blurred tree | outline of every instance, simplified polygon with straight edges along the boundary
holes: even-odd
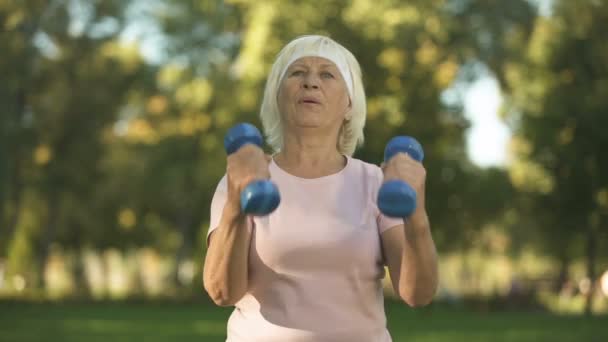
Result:
[[[385,143],[395,134],[408,134],[418,137],[425,148],[428,173],[428,205],[437,242],[442,251],[469,247],[482,226],[495,220],[511,204],[512,190],[503,169],[478,169],[466,156],[464,138],[468,125],[460,101],[444,101],[447,92],[462,87],[480,74],[478,66],[485,64],[508,90],[521,85],[508,81],[512,65],[525,66],[526,57],[519,52],[530,34],[534,12],[526,0],[505,2],[477,0],[349,1],[206,0],[102,1],[32,1],[0,2],[0,24],[2,28],[0,71],[3,76],[0,124],[0,259],[17,229],[37,246],[39,263],[43,264],[53,241],[68,249],[153,246],[166,254],[176,254],[174,278],[179,286],[179,266],[204,242],[198,237],[206,231],[211,197],[226,165],[222,142],[225,131],[237,121],[249,121],[259,126],[258,111],[266,75],[280,47],[300,34],[318,33],[328,35],[351,49],[362,65],[368,102],[367,142],[356,154],[360,159],[380,164]],[[142,56],[147,47],[126,44],[125,34],[145,28],[152,30],[152,55]]]
[[[236,33],[239,28],[239,13],[221,1],[213,1],[93,2],[75,1],[32,1],[10,5],[2,3],[2,17],[6,17],[7,39],[1,41],[11,59],[3,59],[1,66],[8,76],[6,98],[1,99],[12,108],[2,119],[1,152],[8,155],[0,166],[1,231],[0,252],[5,255],[13,233],[20,226],[19,213],[29,210],[40,217],[40,224],[27,225],[29,241],[38,246],[38,264],[43,266],[53,242],[70,249],[119,247],[125,248],[151,244],[168,253],[177,252],[176,266],[190,254],[199,229],[208,218],[208,206],[224,164],[213,161],[225,159],[221,145],[222,133],[234,120],[235,107],[231,91],[233,82],[229,68],[237,47]],[[152,36],[158,43],[153,52],[162,58],[144,61],[136,46],[125,43],[120,34],[150,26],[159,28]],[[21,210],[23,193],[30,190],[34,200],[41,199],[46,203],[43,210],[32,203]]]
[[[3,146],[9,149],[10,201],[3,201],[3,211],[9,213],[5,242],[11,241],[11,233],[19,227],[19,214],[27,210],[23,195],[28,190],[45,203],[43,210],[37,210],[36,214],[42,217],[41,224],[30,231],[31,242],[36,245],[39,281],[52,243],[60,243],[67,247],[82,246],[94,230],[102,230],[107,220],[96,210],[95,189],[101,176],[97,164],[103,151],[101,136],[102,129],[114,121],[127,89],[137,81],[143,65],[137,49],[120,45],[117,39],[124,22],[124,3],[119,1],[90,2],[73,0],[69,1],[27,1],[3,8],[9,26],[3,40],[9,59],[3,59],[2,73],[8,76],[3,86],[7,87],[9,109],[3,117]]]
[[[534,221],[547,252],[555,255],[565,264],[574,258],[586,257],[587,275],[592,285],[587,293],[586,314],[591,313],[594,285],[597,278],[597,254],[607,249],[606,219],[608,212],[608,162],[605,151],[608,147],[608,136],[603,130],[608,123],[605,111],[608,106],[608,68],[604,62],[608,57],[605,41],[608,37],[608,2],[585,0],[581,1],[554,1],[551,15],[536,18],[532,40],[525,48],[522,59],[510,61],[504,68],[505,81],[509,91],[508,119],[516,133],[513,149],[515,159],[509,171],[513,184],[526,194],[527,216]]]
[[[199,252],[204,243],[198,240],[199,232],[208,219],[208,207],[218,179],[223,172],[225,158],[221,142],[226,128],[233,122],[238,110],[234,105],[233,89],[234,83],[229,69],[238,48],[238,33],[240,29],[240,13],[232,6],[221,1],[161,1],[153,14],[161,35],[166,43],[161,51],[164,58],[154,80],[155,93],[146,98],[140,115],[130,118],[128,138],[144,154],[147,172],[142,175],[139,201],[143,215],[176,228],[165,251],[176,253],[173,279],[177,285],[181,285],[179,273],[181,265],[191,257],[193,251]],[[146,129],[138,133],[137,125]]]
[[[28,120],[31,116],[26,99],[30,92],[32,71],[34,60],[35,48],[33,41],[39,25],[44,18],[36,8],[40,6],[40,2],[30,2],[24,5],[7,2],[3,2],[0,6],[0,21],[2,32],[0,46],[5,55],[0,62],[4,81],[0,86],[0,103],[4,109],[0,115],[0,194],[0,259],[6,257],[8,245],[11,241],[19,216],[23,202],[22,196],[24,183],[22,171],[27,161],[24,157],[32,148],[31,130]],[[26,20],[27,15],[31,13],[35,20]]]

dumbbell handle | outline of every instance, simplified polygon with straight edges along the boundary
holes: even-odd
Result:
[[[250,183],[241,191],[240,198],[241,209],[244,213],[259,216],[268,215],[277,208],[280,202],[280,196],[277,188],[275,184],[268,180],[258,180]],[[225,150],[228,155],[234,153],[245,144],[252,144],[261,148],[263,142],[262,135],[256,127],[247,123],[241,123],[232,127],[225,136],[224,143]]]
[[[407,218],[413,213],[416,207],[416,193],[412,187],[405,182],[398,180],[392,180],[383,183],[378,193],[377,203],[380,211],[386,216],[393,217]],[[424,153],[422,147],[414,138],[407,136],[398,136],[391,139],[385,148],[384,161],[386,163],[397,153],[401,152],[409,154],[412,158],[420,162],[424,159]]]

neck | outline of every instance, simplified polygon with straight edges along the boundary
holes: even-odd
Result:
[[[321,136],[309,137],[308,136],[287,134],[284,136],[283,149],[274,157],[276,164],[286,171],[296,176],[307,178],[315,178],[330,175],[338,172],[344,168],[347,159],[337,150],[336,137]]]

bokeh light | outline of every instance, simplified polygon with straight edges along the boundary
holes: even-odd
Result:
[[[603,294],[608,298],[608,269],[602,276],[600,281]]]

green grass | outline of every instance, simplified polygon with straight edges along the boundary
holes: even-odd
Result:
[[[226,321],[232,309],[216,307],[206,304],[134,303],[113,303],[81,304],[73,303],[43,304],[0,302],[0,341],[88,341],[120,342],[125,341],[147,342],[162,341],[224,341]],[[608,316],[591,317],[557,316],[544,313],[520,312],[502,312],[486,313],[436,306],[413,310],[401,304],[389,301],[386,306],[390,330],[394,341],[553,341],[608,341]]]

